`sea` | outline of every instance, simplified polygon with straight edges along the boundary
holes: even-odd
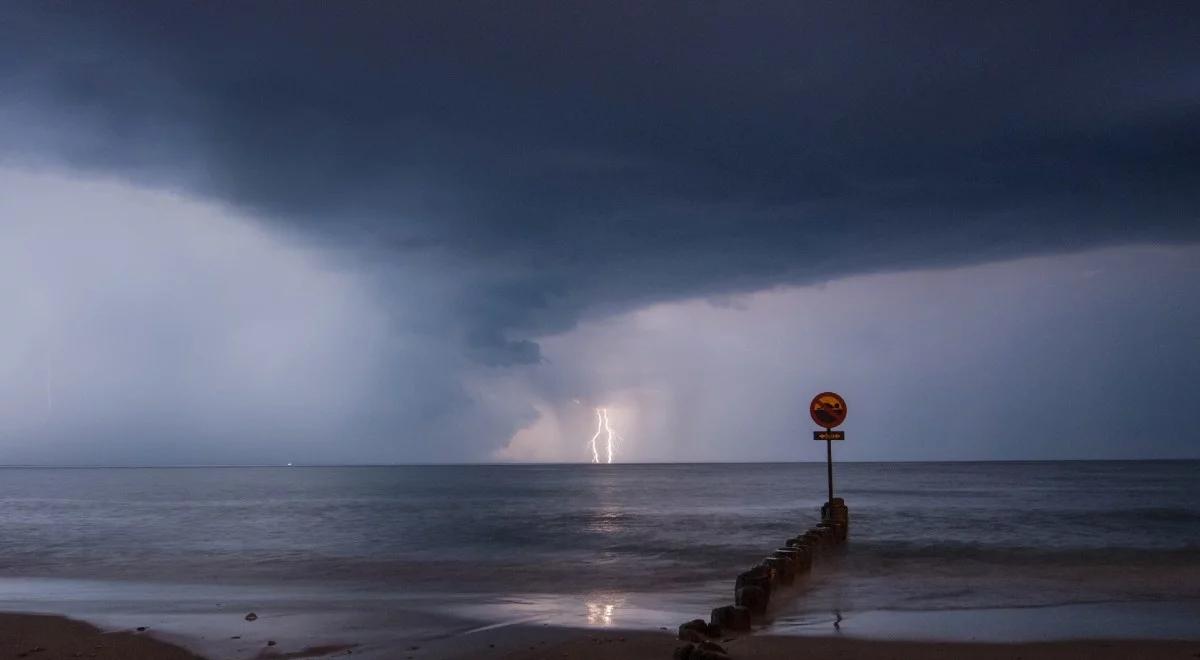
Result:
[[[732,601],[734,576],[817,522],[827,487],[824,463],[765,464],[471,465],[344,467],[0,468],[0,610],[67,613],[113,627],[149,624],[178,637],[219,638],[252,610],[271,625],[317,639],[347,632],[427,641],[512,625],[670,629]],[[766,632],[807,635],[841,634],[883,638],[1015,640],[1099,637],[1200,639],[1200,461],[845,463],[835,465],[834,488],[850,509],[850,541],[775,601]]]

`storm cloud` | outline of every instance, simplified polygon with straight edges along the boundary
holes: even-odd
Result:
[[[527,379],[522,369],[545,368],[544,338],[657,303],[743,294],[781,285],[804,286],[862,274],[971,267],[996,261],[1136,244],[1193,244],[1200,236],[1200,12],[1187,4],[1063,3],[582,3],[71,3],[10,2],[0,32],[0,147],[9,166],[104,176],[205,201],[352,265],[370,291],[370,313],[381,313],[420,365],[379,353],[380,363],[397,360],[389,375],[368,379],[379,390],[442,381],[448,407],[471,419],[488,396],[507,414],[482,413],[474,423],[400,402],[409,413],[369,425],[382,436],[398,428],[451,429],[445,437],[490,436],[434,456],[479,457],[533,419],[533,402],[477,383]],[[546,395],[564,402],[588,387],[578,384]]]

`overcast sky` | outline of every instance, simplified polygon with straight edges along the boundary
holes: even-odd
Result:
[[[842,456],[855,460],[1200,457],[1200,176],[1200,11],[1186,3],[618,3],[60,3],[3,1],[0,56],[0,464],[100,464],[589,460],[596,407],[607,407],[622,436],[616,460],[819,460],[805,406],[814,393],[835,388],[850,401]]]

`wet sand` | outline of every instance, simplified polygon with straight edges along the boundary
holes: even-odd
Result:
[[[843,637],[802,637],[749,635],[720,643],[734,660],[785,660],[797,658],[826,658],[844,660],[960,660],[965,657],[974,660],[1157,660],[1161,659],[1194,660],[1200,656],[1200,641],[1135,641],[1091,640],[1005,644],[964,642],[956,643],[868,640]],[[564,658],[583,660],[655,659],[671,658],[674,650],[682,644],[669,633],[606,633],[600,634],[581,633],[560,641],[499,654],[495,657],[516,660]]]
[[[506,626],[474,634],[457,636],[422,645],[352,646],[341,643],[297,648],[282,640],[276,645],[241,649],[234,657],[249,660],[349,657],[465,660],[469,658],[501,658],[511,660],[577,659],[582,660],[666,660],[683,644],[669,631],[658,632],[610,630],[600,631],[542,626]],[[718,641],[734,660],[781,660],[800,657],[838,658],[844,660],[949,660],[969,657],[973,660],[1029,660],[1074,659],[1121,660],[1193,660],[1200,657],[1200,641],[1087,640],[1019,643],[925,642],[870,640],[845,637],[814,637],[749,635]],[[155,638],[153,630],[104,632],[89,624],[57,616],[26,614],[0,614],[0,658],[47,660],[86,658],[121,660],[204,660],[182,647]]]
[[[90,624],[57,616],[33,614],[18,614],[2,613],[0,617],[0,658],[27,658],[31,660],[46,660],[88,658],[102,660],[202,660],[201,657],[181,648],[156,639],[144,631],[103,632]]]

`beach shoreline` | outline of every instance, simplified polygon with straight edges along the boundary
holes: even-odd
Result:
[[[675,631],[592,629],[523,624],[497,627],[420,643],[360,644],[353,640],[353,631],[347,631],[347,640],[332,640],[327,644],[296,646],[283,639],[269,646],[257,640],[219,654],[203,654],[204,640],[177,635],[161,636],[153,630],[104,630],[86,622],[51,614],[0,613],[0,657],[50,660],[82,658],[142,660],[282,660],[343,657],[465,660],[478,657],[524,660],[563,658],[586,660],[626,660],[671,658],[676,649],[687,644],[676,639]],[[969,657],[973,660],[1040,660],[1082,658],[1105,660],[1140,658],[1150,660],[1200,658],[1200,640],[1146,640],[1092,639],[1022,642],[909,641],[870,639],[845,636],[809,636],[777,635],[767,633],[715,639],[734,660],[749,659],[776,660],[799,657],[836,657],[845,660],[938,660]]]
[[[39,660],[90,658],[101,660],[206,660],[181,646],[170,643],[139,630],[105,631],[89,623],[59,615],[0,612],[0,658],[28,658]]]

